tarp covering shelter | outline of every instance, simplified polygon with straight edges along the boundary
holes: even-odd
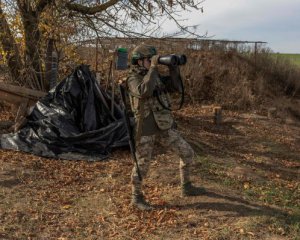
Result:
[[[37,102],[29,116],[27,116],[28,121],[24,127],[15,133],[4,134],[0,136],[1,148],[8,149],[19,150],[46,157],[67,159],[86,160],[102,160],[108,156],[112,149],[128,145],[128,139],[125,125],[122,119],[122,112],[116,103],[111,112],[111,96],[101,89],[95,78],[86,65],[80,65],[75,69],[73,73],[63,80],[44,97]]]

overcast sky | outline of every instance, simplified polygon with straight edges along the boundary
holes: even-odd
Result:
[[[274,52],[289,53],[300,53],[300,0],[207,0],[202,4],[204,12],[197,11],[183,14],[183,17],[188,19],[185,23],[186,25],[199,24],[198,31],[199,35],[208,31],[208,35],[213,36],[214,39],[239,40],[254,41],[263,41],[268,42],[267,47],[271,48]],[[169,31],[173,28],[169,25],[168,28],[163,28]]]

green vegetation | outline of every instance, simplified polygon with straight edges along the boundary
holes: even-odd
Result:
[[[285,59],[298,66],[300,66],[300,54],[294,54],[278,53],[273,54],[278,58]]]

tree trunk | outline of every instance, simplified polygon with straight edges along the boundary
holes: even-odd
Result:
[[[8,24],[0,4],[0,40],[3,50],[5,54],[5,59],[7,63],[11,77],[12,77],[13,81],[18,83],[22,85],[22,74],[23,64],[20,55],[18,47],[11,32]]]
[[[41,45],[41,35],[39,29],[39,14],[35,11],[34,11],[29,7],[24,7],[20,9],[21,13],[25,36],[25,64],[29,71],[30,75],[32,81],[35,81],[35,85],[38,90],[47,90],[44,82],[44,72],[42,67],[41,52],[40,53]]]

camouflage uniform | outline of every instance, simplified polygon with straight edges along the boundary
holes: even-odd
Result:
[[[179,155],[180,159],[180,168],[181,184],[183,185],[190,182],[189,175],[189,168],[193,162],[194,152],[190,145],[184,140],[176,130],[172,129],[174,122],[171,111],[164,108],[153,94],[153,93],[157,88],[161,89],[159,97],[164,106],[169,106],[169,99],[168,92],[177,91],[181,90],[179,69],[176,67],[170,67],[170,76],[166,77],[161,77],[158,73],[157,67],[152,67],[148,70],[140,66],[132,66],[127,79],[127,84],[131,106],[135,116],[136,130],[142,135],[136,139],[136,155],[138,162],[141,175],[143,179],[147,174],[152,157],[153,148],[155,143],[159,143],[163,146],[171,149]],[[136,167],[134,167],[132,171],[132,191],[133,195],[142,195],[142,183],[139,178]]]

